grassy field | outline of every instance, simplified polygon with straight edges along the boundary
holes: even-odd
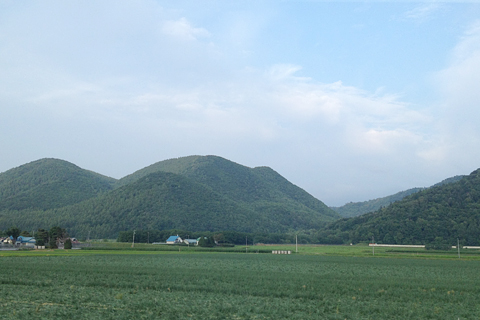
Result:
[[[295,254],[297,247],[293,244],[271,245],[249,245],[246,249],[245,246],[206,248],[191,246],[153,245],[153,244],[138,243],[132,248],[131,243],[103,242],[92,243],[92,247],[86,249],[97,251],[102,249],[107,254],[117,254],[121,252],[110,252],[111,250],[122,251],[121,253],[131,253],[135,254],[148,253],[152,253],[149,251],[190,253],[207,252],[270,253],[274,250],[288,250]],[[373,256],[373,249],[367,245],[344,246],[336,245],[298,245],[298,253],[302,255],[321,255],[344,256],[367,257]],[[448,251],[425,250],[424,248],[401,248],[375,247],[375,257],[417,258],[442,259],[458,259],[458,255],[457,250],[453,249]],[[472,260],[480,260],[480,250],[472,249],[461,249],[461,259]],[[8,253],[0,251],[0,256]],[[40,252],[35,252],[34,255],[43,254]],[[28,256],[31,253],[23,253]]]
[[[84,250],[61,250],[37,252],[0,252],[0,281],[2,288],[0,315],[3,319],[133,319],[394,319],[480,319],[480,308],[477,303],[480,292],[479,261],[432,259],[391,258],[364,256],[354,256],[352,247],[338,248],[352,251],[338,255],[324,251],[289,255],[188,252],[174,252],[115,250],[96,251]],[[334,247],[321,247],[330,250]]]
[[[458,254],[456,248],[448,251],[427,250],[423,248],[407,248],[375,247],[373,253],[373,248],[366,245],[347,246],[331,245],[302,245],[298,247],[298,254],[344,256],[367,257],[371,256],[380,257],[413,258],[446,259],[458,259]],[[460,253],[461,259],[472,260],[480,260],[480,250],[476,249],[461,249]],[[270,250],[290,250],[294,253],[296,250],[295,245],[266,245],[262,246],[253,246],[251,251],[255,251],[257,247],[261,250],[267,248]]]

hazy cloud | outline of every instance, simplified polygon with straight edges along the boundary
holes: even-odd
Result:
[[[411,10],[410,10],[405,13],[405,17],[408,19],[419,21],[425,21],[425,20],[430,18],[433,14],[441,8],[441,4],[440,3],[436,1],[432,1],[432,2],[423,3],[420,5]]]
[[[480,119],[480,110],[479,106],[480,94],[478,87],[480,80],[480,22],[476,20],[465,32],[456,46],[452,51],[451,62],[449,66],[436,74],[436,78],[439,90],[442,94],[442,102],[440,106],[441,116],[439,122],[443,125],[440,129],[442,147],[439,149],[448,151],[450,163],[454,162],[458,165],[467,165],[476,166],[480,155],[480,130],[477,119]],[[467,153],[471,156],[466,157]]]
[[[195,154],[215,154],[249,166],[267,165],[329,204],[368,199],[415,186],[424,186],[427,179],[434,183],[461,169],[478,166],[480,130],[476,122],[480,117],[478,84],[480,80],[480,22],[472,23],[452,49],[450,63],[434,75],[439,100],[427,105],[419,105],[401,95],[401,89],[383,88],[371,90],[352,85],[345,72],[343,80],[326,72],[327,54],[366,49],[360,46],[337,51],[339,45],[348,46],[352,30],[328,29],[328,21],[320,21],[325,32],[317,32],[311,40],[312,26],[319,23],[314,13],[309,24],[300,24],[309,10],[296,12],[286,8],[283,17],[272,3],[263,3],[254,10],[240,4],[229,4],[227,9],[203,8],[205,16],[187,8],[199,5],[189,1],[181,11],[172,3],[155,1],[49,2],[33,1],[24,6],[12,1],[1,13],[0,39],[0,171],[43,157],[58,157],[103,174],[120,177],[162,159]],[[440,9],[437,3],[426,2],[404,16],[421,21]],[[356,61],[347,61],[340,55],[338,60],[348,62],[352,74],[360,72]],[[283,19],[297,15],[299,25],[286,27]],[[388,63],[390,69],[381,71],[387,78],[402,70]],[[314,71],[315,64],[302,60],[305,53],[320,66]],[[364,19],[336,25],[369,24]],[[286,32],[292,32],[295,42],[284,40]],[[320,41],[326,45],[314,48],[310,45]],[[378,29],[367,36],[375,36],[384,30]],[[339,37],[347,37],[340,44],[335,40]],[[371,33],[372,25],[362,32]],[[377,63],[373,62],[367,68],[375,68]]]
[[[195,40],[199,38],[203,38],[211,36],[207,30],[203,28],[193,27],[190,23],[186,18],[183,17],[178,20],[168,20],[163,23],[162,31],[166,34],[172,36],[180,38],[186,40]]]

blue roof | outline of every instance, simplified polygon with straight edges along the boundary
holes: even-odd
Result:
[[[173,242],[176,241],[179,237],[180,236],[171,236],[165,241],[169,242]]]
[[[17,242],[26,243],[28,242],[35,243],[35,241],[36,241],[34,237],[28,237],[20,236],[17,238]]]

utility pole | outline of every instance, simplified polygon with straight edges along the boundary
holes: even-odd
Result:
[[[147,244],[149,244],[149,232],[147,232]]]
[[[457,238],[457,242],[458,256],[459,260],[460,258],[460,249],[459,242],[459,238]]]
[[[135,235],[136,231],[134,229],[133,233],[132,246],[130,247],[134,248]]]
[[[246,253],[248,253],[248,246],[247,235],[246,238]]]
[[[296,253],[298,253],[298,239],[296,234]]]
[[[374,236],[372,236],[372,241],[373,255],[375,255],[374,247],[375,248]]]

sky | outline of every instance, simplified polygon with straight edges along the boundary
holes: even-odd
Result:
[[[200,1],[111,0],[93,1],[34,0],[30,1],[0,0],[0,172],[43,158],[57,158],[114,178],[120,178],[158,161],[190,155],[217,155],[248,167],[267,166],[330,206],[373,199],[415,187],[427,187],[454,175],[468,174],[480,167],[480,4],[476,1]]]

